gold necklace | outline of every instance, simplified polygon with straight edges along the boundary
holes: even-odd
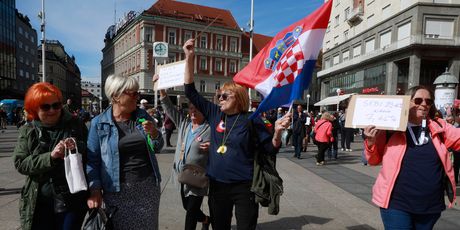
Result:
[[[228,139],[229,136],[234,127],[237,122],[239,118],[240,114],[239,113],[236,119],[228,133],[225,131],[228,129],[225,129],[223,136],[223,138],[222,143],[217,150],[217,154],[218,153],[222,155],[226,153],[227,149],[226,145],[225,144]],[[225,115],[225,126],[227,123],[227,115]]]

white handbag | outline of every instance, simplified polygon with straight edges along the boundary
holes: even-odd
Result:
[[[72,194],[82,191],[86,191],[88,188],[85,175],[84,168],[83,170],[82,156],[79,152],[75,139],[71,138],[75,144],[75,148],[76,152],[72,153],[70,149],[65,148],[64,166],[65,164],[65,174],[67,182],[69,189]]]

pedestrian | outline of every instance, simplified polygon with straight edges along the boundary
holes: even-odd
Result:
[[[146,111],[137,107],[139,83],[133,76],[110,75],[107,79],[105,85],[105,92],[112,105],[99,115],[92,119],[88,139],[88,156],[87,173],[91,195],[87,202],[89,208],[97,208],[101,206],[103,200],[107,207],[116,207],[117,209],[112,218],[114,229],[143,229],[147,226],[151,229],[158,229],[158,223],[161,175],[155,153],[160,151],[163,145],[163,140],[161,134],[157,129],[153,120]]]
[[[213,229],[229,230],[231,226],[233,207],[235,207],[236,225],[237,229],[244,230],[256,229],[258,216],[258,204],[255,200],[255,195],[251,190],[254,168],[254,154],[256,147],[263,153],[268,155],[277,153],[281,144],[281,131],[289,126],[290,120],[290,113],[276,121],[273,136],[269,133],[260,117],[256,117],[252,120],[248,120],[249,97],[246,88],[232,82],[225,83],[221,88],[218,105],[207,100],[197,92],[193,82],[194,62],[194,39],[188,39],[183,48],[186,56],[185,85],[185,95],[203,114],[210,125],[211,139],[209,150],[209,160],[207,173],[210,179],[209,195],[208,202],[211,215]]]
[[[146,99],[142,99],[140,100],[140,104],[139,108],[142,109],[147,110],[148,101]]]
[[[83,123],[62,108],[62,93],[57,87],[49,83],[41,82],[31,86],[26,93],[24,103],[28,118],[31,122],[22,126],[19,131],[18,142],[14,150],[13,157],[14,164],[18,172],[26,176],[25,184],[22,190],[19,204],[21,228],[25,230],[34,229],[80,229],[87,209],[85,202],[88,196],[87,191],[71,194],[66,180],[64,165],[64,158],[66,149],[73,150],[78,146],[78,150],[82,155],[85,163],[86,155],[86,144],[87,130]],[[72,141],[70,136],[77,142]]]
[[[338,133],[340,132],[341,128],[338,119],[339,114],[336,112],[335,111],[331,117],[332,129],[332,135],[334,139],[333,140],[329,149],[328,150],[328,158],[329,160],[333,158],[336,159],[338,159]]]
[[[295,157],[299,159],[301,158],[302,146],[302,142],[306,132],[305,125],[304,125],[306,121],[306,116],[303,112],[303,108],[302,105],[297,105],[296,110],[297,111],[293,113],[292,132],[292,139],[295,151],[294,156]]]
[[[173,132],[176,128],[175,124],[174,123],[170,117],[166,114],[165,113],[164,125],[163,125],[165,132],[165,140],[168,148],[169,147],[174,147],[171,143],[171,137]]]
[[[185,164],[191,164],[200,166],[202,168],[206,169],[208,160],[210,139],[210,128],[202,113],[196,109],[192,103],[188,103],[188,115],[184,116],[172,103],[164,89],[160,90],[160,100],[166,114],[168,115],[178,128],[178,136],[174,159],[173,169],[177,176],[181,173]],[[195,230],[198,221],[202,223],[202,230],[209,230],[210,221],[210,217],[203,213],[201,209],[202,202],[208,191],[208,187],[200,188],[185,184],[180,184],[180,193],[183,206],[186,211],[185,223],[184,230]],[[158,75],[153,76],[153,82],[158,81]]]
[[[354,133],[354,129],[345,127],[347,109],[345,109],[345,112],[340,115],[339,118],[341,134],[341,151],[343,151],[352,152],[351,145],[351,143],[353,139]]]
[[[458,184],[458,180],[460,168],[460,151],[452,151],[453,163],[454,177],[456,184]],[[447,115],[445,119],[447,123],[448,123],[452,125],[457,128],[459,128],[459,124],[456,122],[455,117],[454,115],[450,114],[448,115]]]
[[[8,129],[7,128],[7,115],[6,111],[2,108],[0,108],[0,129]],[[4,132],[3,130],[1,131]]]
[[[370,165],[383,165],[373,188],[373,202],[380,207],[381,218],[386,229],[432,229],[445,208],[444,193],[446,190],[450,208],[452,206],[456,196],[454,175],[448,149],[460,150],[460,130],[447,123],[443,120],[435,117],[436,109],[434,105],[434,93],[426,86],[417,86],[409,89],[410,96],[409,121],[406,131],[388,131],[376,129],[373,125],[367,126],[364,131],[366,137],[365,144],[366,156]]]
[[[321,119],[317,121],[314,129],[316,134],[314,139],[318,142],[317,146],[318,148],[318,152],[316,156],[316,165],[320,166],[325,164],[325,152],[329,149],[331,144],[334,140],[333,134],[332,133],[332,129],[333,129],[331,121],[333,120],[333,116],[328,112],[323,112],[321,116]]]
[[[66,110],[75,117],[78,117],[78,107],[77,109],[75,105],[72,100],[72,99],[68,98],[70,99],[67,99],[66,103],[63,107],[64,110]]]

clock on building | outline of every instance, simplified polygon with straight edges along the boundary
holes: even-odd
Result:
[[[168,48],[167,43],[163,42],[155,42],[153,45],[154,53],[154,57],[167,57],[168,55]]]

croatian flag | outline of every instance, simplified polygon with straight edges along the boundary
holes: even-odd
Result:
[[[264,100],[260,104],[257,110],[252,116],[253,117],[261,112],[281,106],[291,104],[293,100],[300,99],[304,90],[308,88],[318,55],[321,49],[324,36],[328,24],[333,0],[329,0],[318,9],[311,14],[286,28],[277,34],[270,43],[263,48],[252,61],[233,78],[234,82],[247,87],[255,89],[264,96]]]

